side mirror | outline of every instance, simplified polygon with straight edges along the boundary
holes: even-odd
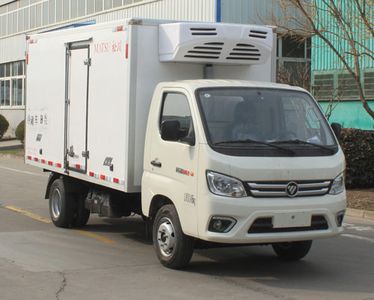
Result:
[[[179,121],[175,120],[166,120],[168,121],[163,121],[161,125],[161,136],[163,140],[170,141],[178,141],[180,138],[180,125]]]
[[[161,127],[161,136],[163,140],[170,141],[180,141],[184,143],[186,143],[192,146],[195,145],[195,137],[194,135],[190,136],[187,135],[189,135],[188,130],[185,130],[181,129],[181,126],[179,121],[175,120],[167,120],[162,122]]]
[[[337,123],[332,123],[331,126],[332,129],[338,139],[340,139],[341,135],[341,132],[342,128],[341,124]]]

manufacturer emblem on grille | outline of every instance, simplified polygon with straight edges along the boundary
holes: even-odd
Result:
[[[297,183],[293,182],[289,182],[286,188],[286,192],[289,197],[295,197],[297,195],[299,187],[298,187]]]

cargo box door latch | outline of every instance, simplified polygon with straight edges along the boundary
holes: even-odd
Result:
[[[91,58],[86,58],[88,59],[84,60],[84,65],[89,66],[91,66]]]
[[[75,156],[74,147],[72,146],[69,147],[71,148],[67,150],[67,155],[71,157],[74,157]]]

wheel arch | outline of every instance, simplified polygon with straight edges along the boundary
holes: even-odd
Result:
[[[169,204],[175,205],[172,200],[168,197],[158,194],[160,195],[156,195],[152,198],[148,214],[149,218],[153,219],[157,213],[158,210],[163,206]]]
[[[51,186],[55,180],[63,177],[62,175],[57,173],[51,172],[49,176],[47,185],[45,193],[44,199],[49,199],[50,190]]]
[[[72,178],[71,177],[62,175],[62,174],[51,172],[49,176],[49,177],[45,194],[45,199],[49,199],[50,190],[53,183],[56,179],[62,179],[64,183],[67,192],[70,193],[74,193],[82,189],[83,188],[88,189],[88,186],[84,184],[84,182],[78,179]]]

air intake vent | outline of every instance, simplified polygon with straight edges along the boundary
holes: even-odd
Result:
[[[313,215],[311,221],[311,226],[299,227],[295,227],[273,228],[273,221],[272,217],[267,217],[257,218],[253,223],[247,233],[254,234],[272,233],[291,232],[309,231],[326,230],[329,228],[328,222],[324,216],[317,215]]]
[[[250,60],[255,61],[260,60],[261,55],[260,50],[255,47],[254,45],[249,44],[245,44],[239,43],[241,44],[236,44],[236,47],[232,49],[232,50],[227,58],[229,60]]]
[[[188,50],[186,55],[183,57],[201,59],[207,58],[210,59],[217,59],[220,57],[224,44],[225,43],[219,42],[209,42],[201,45],[195,46],[192,50]]]
[[[195,27],[194,28],[190,28],[191,34],[194,36],[213,36],[217,35],[217,29],[215,28],[196,27]]]
[[[267,33],[266,31],[254,30],[250,30],[250,32],[249,37],[262,39],[266,39],[267,37]]]

